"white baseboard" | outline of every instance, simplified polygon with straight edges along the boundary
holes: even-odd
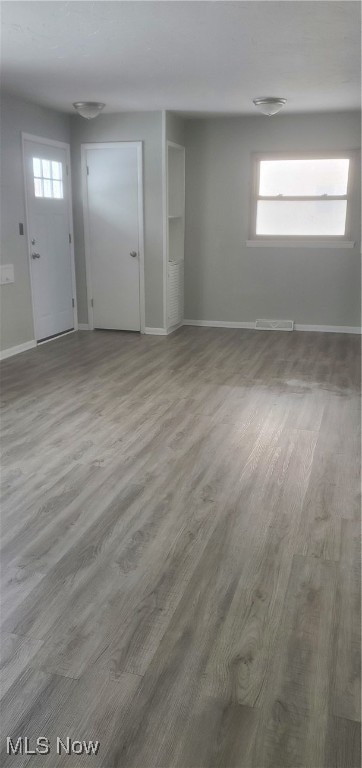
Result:
[[[298,324],[298,323],[294,325],[294,331],[305,331],[326,332],[352,334],[361,334],[361,328],[357,326],[343,326],[321,325],[312,325]],[[214,321],[192,320],[186,319],[188,320],[184,320],[184,325],[204,327],[236,328],[255,329],[255,321],[251,322]]]
[[[164,328],[160,328],[146,327],[144,333],[150,335],[169,335],[173,333],[181,327],[183,326],[184,322],[182,321],[166,329]]]
[[[0,360],[2,360],[13,356],[29,350],[37,346],[36,342],[34,339],[25,343],[0,351]]]
[[[255,322],[245,322],[223,321],[216,321],[194,320],[190,320],[186,319],[183,324],[185,325],[205,327],[235,328],[255,329]]]
[[[167,335],[167,332],[165,328],[145,327],[144,333],[148,335]]]
[[[362,329],[357,326],[308,325],[302,324],[295,324],[294,329],[297,331],[325,332],[351,334],[361,334]],[[235,328],[255,329],[255,322],[210,321],[185,319],[183,325],[206,327]],[[37,346],[35,339],[22,344],[0,351],[0,360],[4,360],[8,358],[29,350]],[[145,333],[149,335],[166,335],[178,329],[183,324],[180,324],[167,331],[163,328],[159,328],[145,327]],[[79,324],[79,330],[89,330],[88,324]]]
[[[357,326],[343,326],[321,325],[315,325],[295,324],[293,328],[297,331],[315,331],[319,332],[353,334],[361,334],[361,328]]]

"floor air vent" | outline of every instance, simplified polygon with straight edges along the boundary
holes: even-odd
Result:
[[[260,319],[255,321],[255,328],[262,330],[270,330],[293,331],[294,321],[290,320],[276,320]]]

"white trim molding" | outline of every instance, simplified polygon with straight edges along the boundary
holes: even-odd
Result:
[[[261,152],[252,153],[251,159],[252,165],[252,183],[249,228],[250,239],[246,242],[246,246],[259,247],[259,242],[261,247],[297,247],[326,248],[330,247],[353,248],[355,244],[350,241],[352,231],[351,224],[351,198],[356,185],[357,150],[337,150],[326,153],[315,151],[300,153],[299,151],[293,152]],[[271,160],[319,160],[326,159],[330,160],[342,157],[349,160],[349,167],[346,194],[338,195],[323,195],[323,200],[346,200],[346,213],[345,230],[343,235],[326,237],[322,235],[308,236],[301,235],[277,236],[260,236],[256,235],[257,221],[257,205],[259,200],[270,200],[274,202],[292,201],[299,202],[307,200],[315,201],[322,199],[317,195],[285,195],[280,197],[272,195],[260,195],[260,170],[261,162]],[[335,239],[336,245],[332,244]],[[264,240],[264,244],[259,241]]]
[[[355,326],[314,325],[300,324],[296,323],[294,326],[294,331],[304,331],[325,332],[351,334],[361,334],[362,330],[361,327]],[[186,319],[188,320],[184,320],[184,325],[203,327],[236,328],[257,330],[255,328],[255,321],[249,322],[217,321],[193,320]]]
[[[149,327],[145,327],[144,332],[146,335],[150,335],[165,336],[169,333],[167,331],[165,328]]]
[[[0,360],[3,360],[13,356],[29,350],[37,346],[36,340],[34,338],[33,340],[0,351]]]
[[[311,331],[331,333],[357,334],[361,334],[361,327],[355,326],[345,326],[323,325],[317,325],[295,324],[293,328],[297,331]]]
[[[81,331],[88,331],[90,330],[89,325],[88,323],[78,323],[78,330]]]
[[[159,335],[164,336],[169,335],[173,333],[185,324],[181,321],[175,325],[166,329],[167,328],[146,327],[145,330],[145,334],[150,335]]]
[[[234,328],[255,329],[255,322],[244,322],[224,321],[220,321],[192,320],[187,319],[182,323],[185,325],[204,327]]]
[[[246,246],[257,248],[261,247],[276,248],[301,248],[324,249],[336,248],[341,250],[346,249],[351,249],[355,247],[355,241],[336,240],[334,241],[312,240],[302,239],[298,240],[290,240],[256,239],[246,241]]]
[[[168,207],[167,176],[167,139],[166,135],[167,131],[167,115],[165,109],[162,112],[162,219],[162,231],[163,245],[162,249],[163,265],[163,324],[165,328],[167,325],[167,284],[168,250]]]

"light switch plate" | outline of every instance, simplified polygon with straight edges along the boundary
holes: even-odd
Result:
[[[12,264],[6,264],[4,265],[0,265],[0,284],[5,284],[14,283],[14,265]]]

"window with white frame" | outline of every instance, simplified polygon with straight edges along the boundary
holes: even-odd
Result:
[[[57,161],[38,158],[33,158],[34,191],[35,197],[59,199],[63,199],[63,188],[62,167],[62,163]]]
[[[350,162],[350,158],[342,153],[337,157],[284,158],[260,157],[256,158],[255,178],[255,188],[252,227],[252,236],[258,239],[286,238],[341,239],[347,236],[348,193]]]

